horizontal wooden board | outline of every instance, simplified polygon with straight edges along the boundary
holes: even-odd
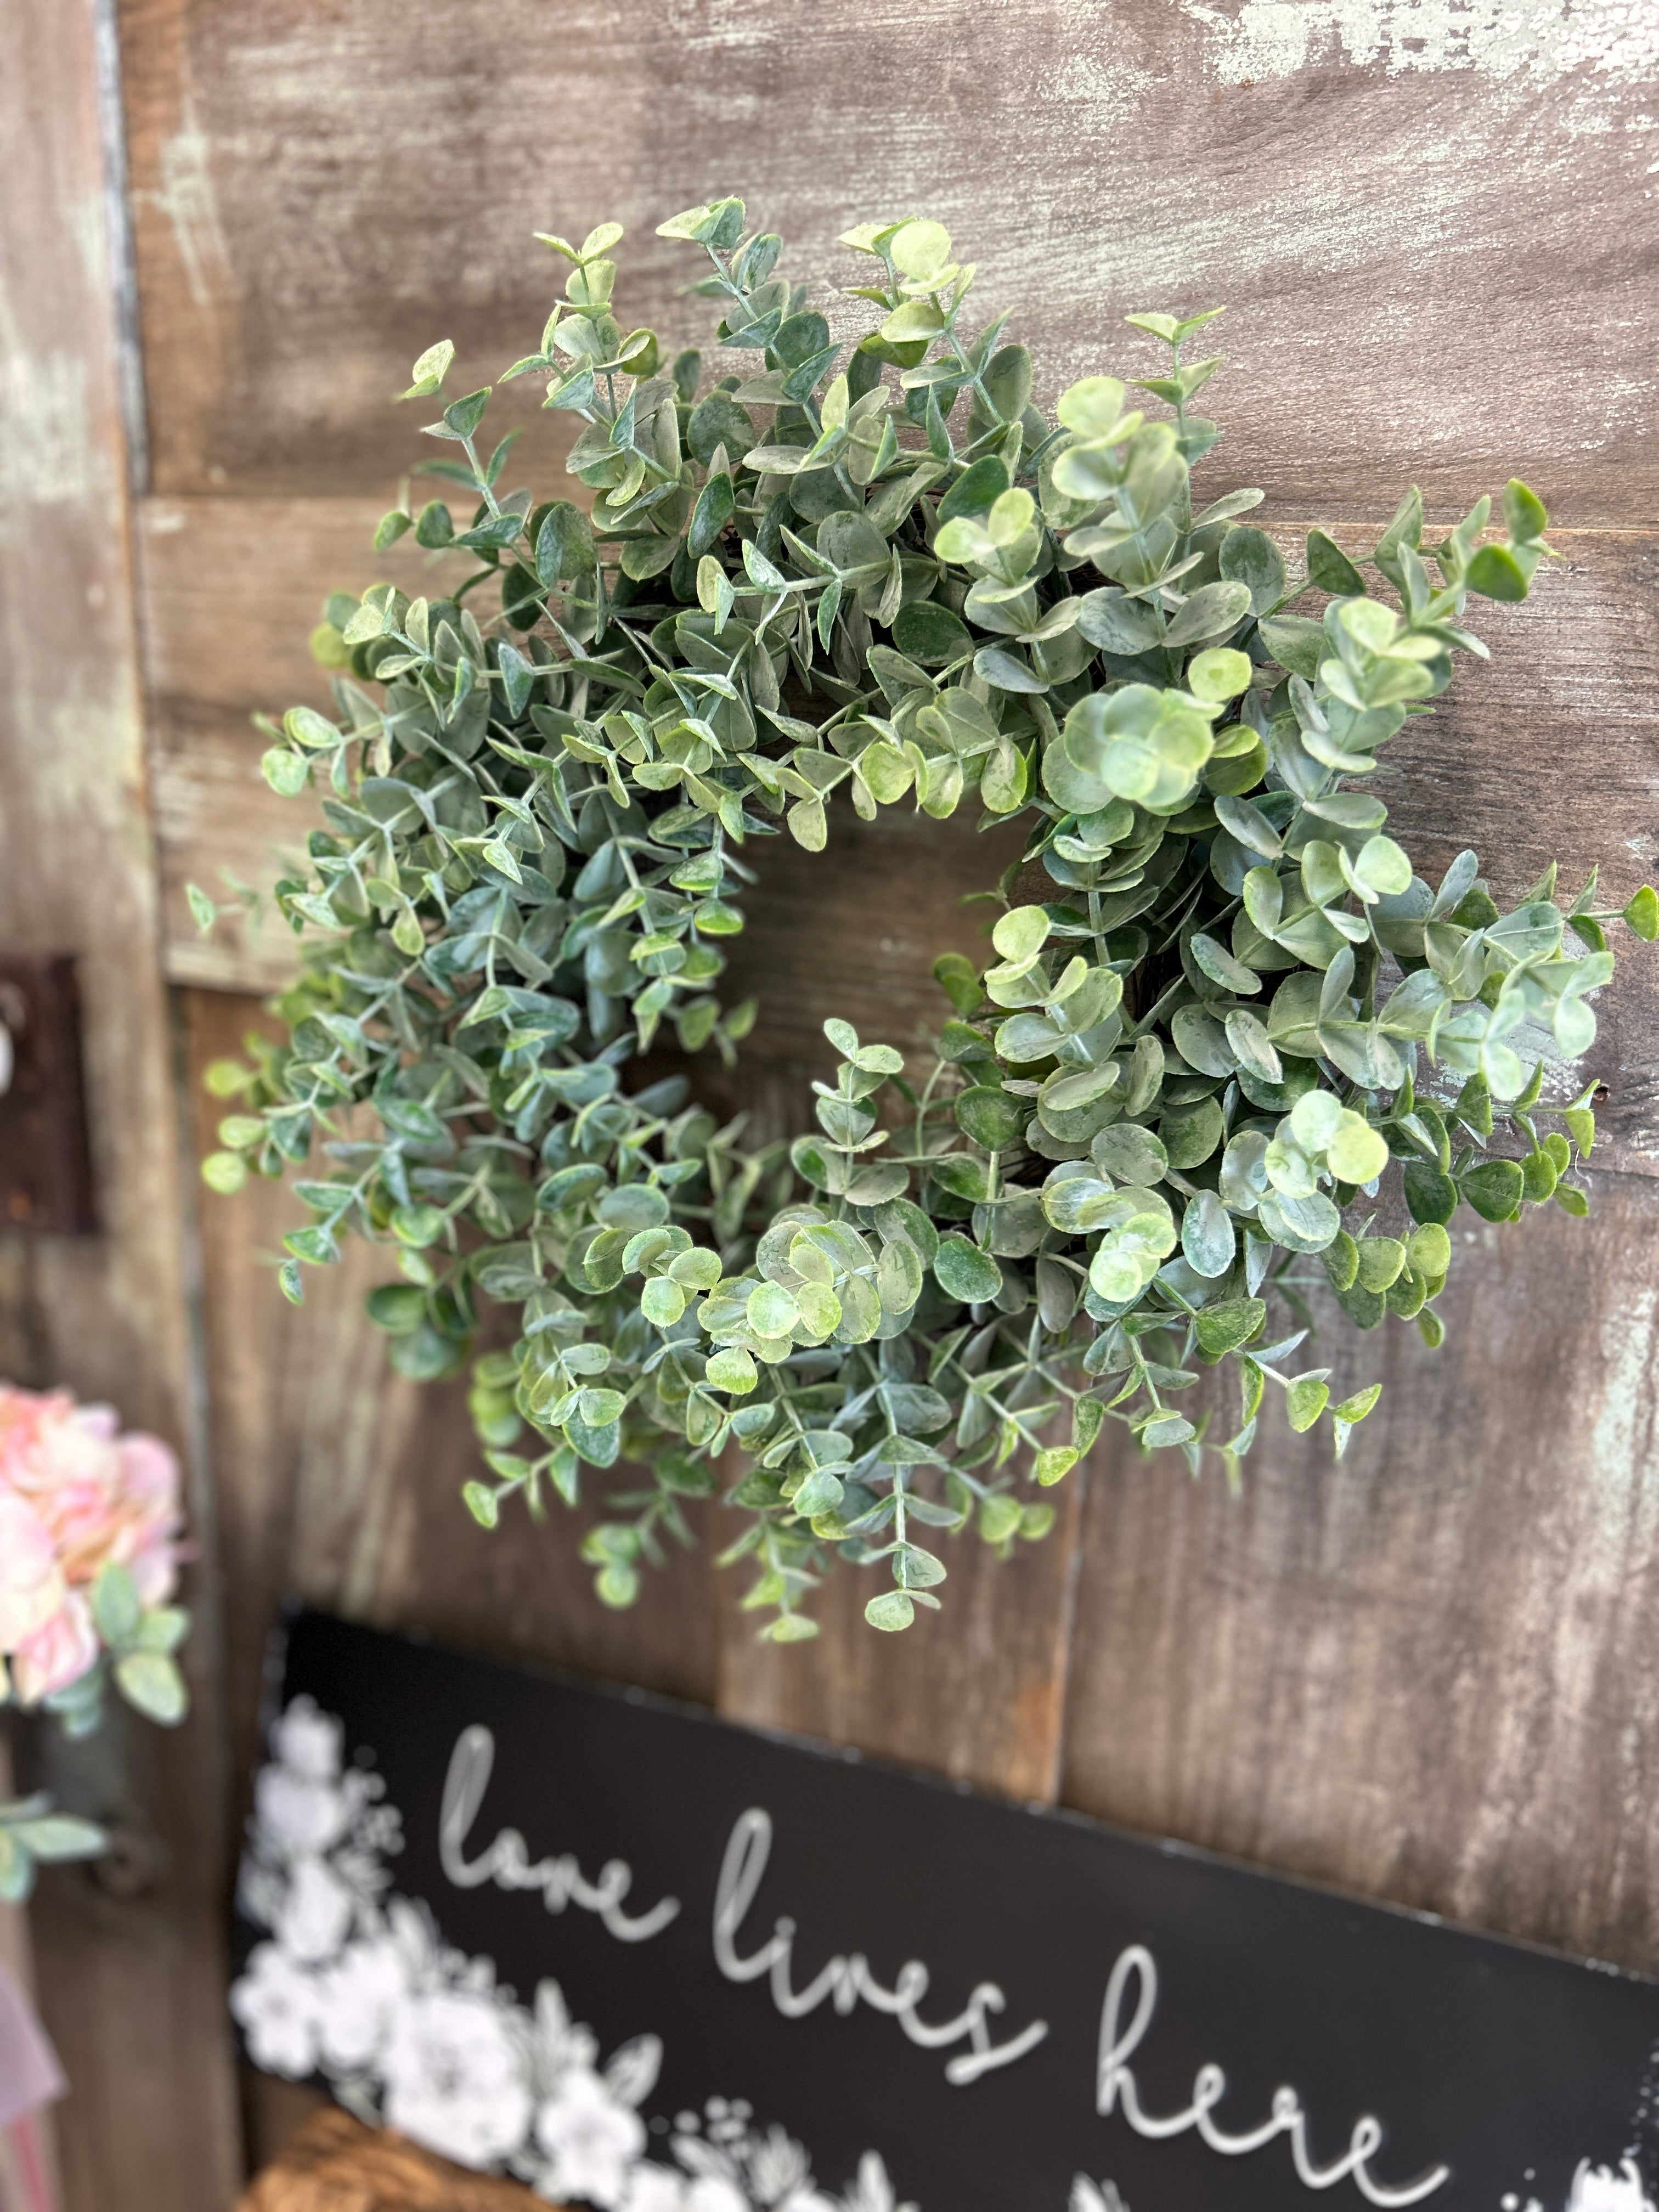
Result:
[[[695,250],[652,237],[665,216],[731,190],[795,243],[788,266],[823,296],[860,278],[836,237],[851,223],[923,211],[945,222],[978,270],[985,315],[1008,310],[1038,359],[1041,398],[1098,368],[1152,374],[1152,349],[1121,328],[1127,311],[1227,304],[1228,374],[1214,389],[1233,470],[1297,501],[1369,509],[1417,477],[1437,501],[1466,501],[1518,471],[1575,521],[1636,520],[1652,514],[1653,36],[1644,19],[1545,7],[1480,11],[1204,6],[1200,0],[879,1],[857,10],[738,0],[694,9],[572,0],[550,24],[534,0],[119,0],[151,442],[157,489],[391,493],[414,413],[388,404],[416,353],[445,334],[460,345],[458,391],[533,349],[562,276],[532,233],[627,224],[620,298],[626,319],[699,339],[708,311],[677,295],[699,269]]]
[[[1290,1437],[1273,1403],[1235,1498],[1214,1468],[1194,1483],[1174,1456],[1097,1449],[1086,1509],[1062,1796],[1080,1808],[1317,1878],[1639,1968],[1659,1964],[1659,1863],[1650,1811],[1659,1726],[1655,1337],[1659,1306],[1659,1191],[1645,1179],[1599,1176],[1589,1222],[1547,1210],[1521,1224],[1460,1231],[1443,1349],[1429,1355],[1409,1324],[1359,1338],[1340,1323],[1289,1366],[1335,1362],[1338,1393],[1380,1378],[1384,1395],[1338,1466],[1322,1439]]]
[[[405,548],[373,554],[374,507],[358,500],[198,500],[143,501],[140,529],[152,696],[154,776],[163,870],[170,972],[176,980],[236,988],[275,988],[293,970],[293,938],[268,909],[251,931],[225,881],[267,887],[314,818],[305,804],[279,799],[263,781],[252,711],[329,700],[327,674],[312,661],[305,643],[327,592],[389,574],[411,589],[429,588],[443,562]],[[1499,896],[1517,897],[1554,857],[1574,891],[1600,861],[1608,893],[1620,903],[1653,867],[1659,786],[1658,535],[1634,532],[1556,532],[1565,558],[1519,609],[1479,604],[1470,618],[1493,648],[1490,663],[1466,661],[1449,702],[1396,739],[1388,764],[1404,772],[1382,786],[1399,831],[1434,878],[1465,843],[1483,853]],[[762,1009],[749,1056],[801,1069],[823,1060],[822,1019],[832,1012],[907,1049],[945,1012],[930,964],[944,950],[982,951],[987,908],[962,902],[993,885],[1013,852],[1004,832],[978,838],[967,816],[943,825],[898,808],[865,825],[837,801],[828,850],[807,856],[785,836],[754,847],[749,930],[731,946],[730,996],[754,994]],[[1585,1064],[1611,1086],[1604,1119],[1609,1159],[1642,1172],[1659,1171],[1659,958],[1620,932],[1629,963],[1602,1000],[1603,1034]],[[194,880],[229,908],[208,938],[190,917],[184,886]],[[1299,528],[1270,506],[1267,516],[1293,552]],[[1338,526],[1356,549],[1375,538],[1376,523]]]

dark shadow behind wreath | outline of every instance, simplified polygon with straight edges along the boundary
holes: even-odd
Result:
[[[277,792],[325,793],[307,873],[276,885],[279,908],[307,938],[301,979],[278,1001],[289,1038],[209,1072],[230,1111],[204,1174],[217,1190],[294,1169],[313,1222],[288,1237],[283,1291],[357,1233],[395,1252],[401,1277],[368,1301],[404,1375],[455,1375],[490,1302],[518,1312],[517,1343],[474,1361],[471,1402],[490,1474],[464,1493],[487,1527],[520,1492],[533,1515],[599,1475],[611,1515],[584,1539],[602,1598],[626,1605],[664,1536],[689,1541],[683,1502],[726,1487],[769,1636],[812,1635],[801,1603],[835,1559],[884,1570],[870,1622],[902,1629],[946,1577],[934,1533],[968,1526],[1002,1551],[1052,1525],[1046,1499],[1110,1418],[1235,1481],[1270,1382],[1297,1431],[1328,1417],[1339,1455],[1379,1389],[1333,1399],[1328,1367],[1297,1368],[1310,1281],[1328,1282],[1354,1324],[1411,1320],[1433,1347],[1458,1206],[1497,1223],[1544,1202],[1587,1211],[1572,1172],[1594,1140],[1589,1090],[1545,1104],[1545,1076],[1594,1042],[1590,996],[1613,972],[1595,885],[1558,897],[1554,869],[1504,913],[1463,852],[1436,887],[1417,878],[1370,785],[1382,746],[1450,684],[1469,594],[1520,600],[1547,549],[1543,505],[1511,481],[1494,541],[1486,500],[1432,544],[1414,490],[1364,557],[1311,532],[1304,575],[1246,516],[1261,492],[1194,497],[1189,474],[1221,434],[1191,404],[1219,362],[1184,357],[1209,315],[1130,317],[1163,352],[1139,407],[1113,377],[1089,376],[1040,413],[1025,349],[963,314],[973,278],[937,222],[867,225],[848,234],[874,331],[849,349],[730,198],[660,227],[702,250],[719,314],[715,373],[613,315],[615,224],[553,247],[572,267],[536,353],[512,366],[584,422],[569,459],[592,509],[507,489],[512,439],[480,446],[488,389],[450,400],[428,432],[454,453],[424,466],[462,496],[386,515],[376,537],[473,556],[467,580],[427,600],[385,585],[331,600],[313,649],[337,670],[337,720],[292,709],[264,760]],[[920,1063],[830,1018],[839,1073],[817,1090],[817,1133],[752,1152],[672,1079],[629,1092],[628,1064],[664,1030],[731,1060],[755,1013],[715,994],[759,837],[823,848],[836,794],[865,819],[900,803],[1022,828],[1025,850],[999,890],[992,966],[939,962],[951,1016]],[[1240,1388],[1237,1421],[1180,1410],[1204,1370],[1230,1362]],[[1400,1162],[1408,1231],[1376,1231],[1390,1161]],[[453,348],[422,355],[408,398],[441,397]],[[1659,902],[1644,888],[1622,918],[1651,939]],[[1016,874],[1046,872],[1042,902],[1010,904]]]

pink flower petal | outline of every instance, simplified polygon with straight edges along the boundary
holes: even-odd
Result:
[[[79,1593],[71,1591],[57,1613],[42,1627],[17,1647],[11,1665],[19,1703],[27,1707],[76,1680],[90,1668],[99,1657],[100,1644],[88,1603]]]

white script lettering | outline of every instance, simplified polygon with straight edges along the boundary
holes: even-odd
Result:
[[[969,2085],[991,2070],[1012,2063],[1039,2044],[1048,2033],[1047,2023],[1037,2020],[1003,2045],[992,2045],[986,2016],[1004,2011],[1006,1999],[995,1983],[979,1984],[959,2016],[932,2026],[921,2019],[916,2009],[931,1985],[928,1968],[918,1960],[904,1963],[890,1990],[874,1979],[864,1954],[833,1955],[812,1980],[799,1991],[791,1986],[791,1967],[796,1929],[793,1917],[777,1918],[772,1936],[748,1958],[738,1957],[735,1942],[765,1873],[774,1832],[769,1814],[756,1807],[738,1816],[727,1843],[717,1888],[713,1929],[716,1962],[726,1979],[743,1984],[769,1976],[775,2006],[787,2019],[803,2018],[828,1999],[841,2016],[850,2015],[860,2000],[897,2021],[908,2039],[922,2048],[943,2048],[968,2037],[971,2048],[946,2062],[945,2076],[954,2087]]]
[[[1098,2060],[1097,2108],[1103,2116],[1119,2109],[1140,2136],[1158,2141],[1195,2130],[1210,2149],[1226,2155],[1243,2155],[1260,2148],[1280,2135],[1288,2135],[1297,2176],[1309,2190],[1324,2190],[1349,2177],[1370,2204],[1383,2208],[1407,2207],[1428,2197],[1450,2178],[1450,2167],[1438,2165],[1409,2185],[1390,2189],[1372,2179],[1368,2163],[1382,2142],[1384,2130],[1376,2118],[1365,2114],[1354,2123],[1347,2153],[1330,2166],[1318,2167],[1311,2161],[1307,2140],[1307,2118],[1295,2089],[1284,2086],[1273,2093],[1269,2119],[1242,2134],[1225,2134],[1210,2117],[1226,2094],[1226,2074],[1215,2063],[1202,2064],[1194,2077],[1192,2105],[1166,2117],[1148,2115],[1142,2108],[1135,2077],[1127,2063],[1149,2031],[1158,1995],[1157,1966],[1149,1949],[1137,1944],[1125,1948],[1114,1966],[1103,2007]],[[1120,2023],[1131,1982],[1136,1983],[1135,2008],[1126,2029]]]
[[[465,1842],[483,1802],[493,1769],[495,1746],[490,1729],[477,1723],[464,1729],[456,1742],[447,1774],[440,1815],[440,1850],[444,1871],[453,1884],[467,1889],[492,1881],[501,1889],[540,1891],[548,1911],[561,1912],[571,1903],[598,1914],[609,1933],[621,1942],[641,1942],[662,1931],[680,1912],[679,1900],[666,1897],[644,1915],[630,1918],[621,1908],[634,1881],[631,1868],[619,1858],[606,1862],[596,1883],[587,1882],[572,1853],[531,1863],[523,1837],[514,1828],[503,1829],[479,1859],[468,1863],[465,1856]]]

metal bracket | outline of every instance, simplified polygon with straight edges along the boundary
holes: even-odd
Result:
[[[96,1227],[81,1059],[79,1000],[74,960],[69,956],[0,955],[0,1228],[59,1235],[87,1234]]]

